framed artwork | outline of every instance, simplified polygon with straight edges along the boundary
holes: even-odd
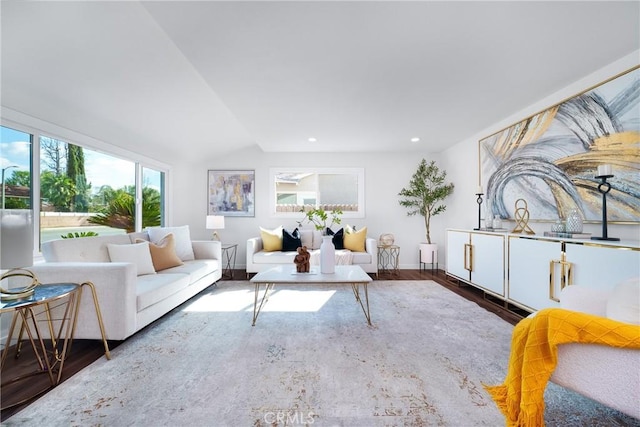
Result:
[[[207,201],[208,205],[208,215],[236,216],[237,217],[255,217],[255,170],[209,170],[208,173]]]
[[[607,197],[607,221],[622,223],[640,223],[640,67],[637,66],[577,95],[502,130],[479,141],[480,181],[486,196],[485,217],[514,218],[516,200],[525,199],[532,221],[552,221],[566,216],[571,209],[578,209],[586,222],[602,222],[602,195],[598,190],[600,180],[595,178],[600,165],[610,165],[614,176],[608,180],[612,188]]]

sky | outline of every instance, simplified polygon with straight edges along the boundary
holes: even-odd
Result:
[[[135,163],[88,149],[84,149],[85,169],[87,176],[87,180],[92,186],[92,191],[96,191],[103,185],[109,185],[116,190],[126,185],[135,185]],[[30,149],[29,134],[4,127],[0,127],[1,132],[0,145],[0,168],[16,165],[19,167],[7,169],[5,173],[5,179],[12,176],[13,172],[18,170],[29,171]],[[150,186],[160,189],[159,181],[144,183]]]

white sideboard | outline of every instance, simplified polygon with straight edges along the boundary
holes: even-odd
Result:
[[[504,234],[485,232],[473,232],[461,230],[447,230],[447,274],[480,288],[496,296],[504,298],[506,294],[505,279],[505,241],[506,237]]]
[[[556,238],[533,235],[450,229],[447,233],[447,275],[463,281],[502,299],[507,303],[532,312],[543,308],[558,306],[560,290],[565,286],[576,285],[601,289],[611,289],[618,283],[628,278],[640,276],[640,244],[636,242],[615,242]]]

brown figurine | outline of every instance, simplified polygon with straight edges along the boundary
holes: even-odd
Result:
[[[308,273],[310,270],[310,258],[311,256],[306,247],[307,246],[297,247],[297,254],[294,259],[294,263],[296,264],[296,271],[299,273]]]

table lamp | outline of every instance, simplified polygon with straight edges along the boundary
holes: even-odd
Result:
[[[0,300],[5,301],[27,298],[33,295],[35,288],[39,283],[34,274],[23,268],[33,265],[33,211],[26,209],[1,209],[0,214],[0,268],[3,272],[1,280],[19,277],[26,277],[32,282],[24,287],[8,289],[0,285]]]
[[[218,215],[208,215],[206,219],[206,228],[216,230],[224,229],[225,225],[224,216]],[[213,240],[219,241],[220,239],[217,231],[214,231],[212,236]]]

